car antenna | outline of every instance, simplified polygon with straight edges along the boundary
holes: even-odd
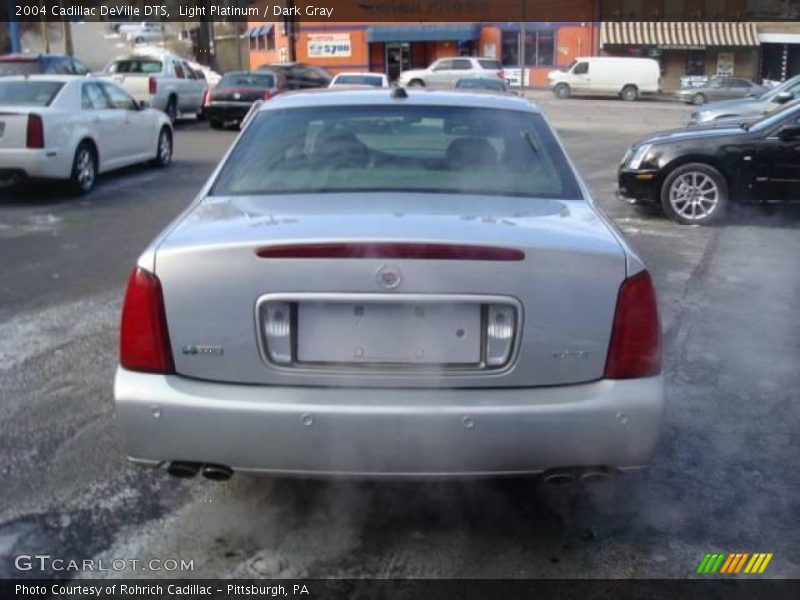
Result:
[[[396,87],[392,92],[391,97],[395,99],[404,99],[408,98],[408,94],[404,87]]]

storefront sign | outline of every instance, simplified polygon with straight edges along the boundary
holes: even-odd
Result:
[[[729,52],[720,52],[717,56],[717,76],[734,76],[734,54]]]
[[[336,57],[351,57],[351,41],[349,33],[333,33],[329,34],[308,34],[308,56],[311,58]]]
[[[509,87],[522,87],[526,84],[529,77],[527,69],[513,68],[504,67],[503,69],[505,78]],[[523,81],[523,74],[525,77],[525,81]]]

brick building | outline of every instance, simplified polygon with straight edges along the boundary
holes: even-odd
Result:
[[[523,74],[520,69],[521,39],[525,38],[524,73],[526,85],[546,85],[546,73],[554,68],[569,65],[576,56],[597,54],[598,48],[598,26],[594,23],[538,23],[531,23],[315,23],[296,23],[296,60],[324,67],[332,73],[343,71],[370,71],[386,73],[392,79],[396,79],[401,71],[426,67],[436,59],[462,55],[491,57],[500,60],[512,78],[520,79]],[[249,22],[247,33],[250,49],[250,64],[253,68],[266,63],[287,61],[290,55],[289,42],[283,22]]]

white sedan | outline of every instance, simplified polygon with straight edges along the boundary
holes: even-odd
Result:
[[[346,87],[351,89],[355,87],[376,88],[389,88],[389,82],[386,74],[366,72],[362,73],[350,72],[338,73],[333,79],[329,85],[330,88],[339,88]]]
[[[15,183],[28,178],[66,180],[74,193],[85,194],[93,189],[98,174],[137,163],[149,161],[162,168],[170,163],[173,149],[173,131],[167,115],[138,102],[115,83],[97,79],[67,76],[4,77],[0,82],[0,182]]]

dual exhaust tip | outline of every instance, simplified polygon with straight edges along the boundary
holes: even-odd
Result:
[[[167,468],[167,472],[174,477],[187,479],[195,477],[198,473],[202,473],[203,477],[210,480],[217,481],[227,481],[233,474],[233,470],[229,467],[223,465],[205,464],[189,462],[182,462],[178,461],[168,463]]]
[[[555,487],[559,487],[578,482],[584,484],[591,484],[607,482],[613,479],[617,475],[617,471],[613,469],[605,467],[593,467],[577,468],[554,469],[546,472],[542,475],[542,481],[547,485]]]

